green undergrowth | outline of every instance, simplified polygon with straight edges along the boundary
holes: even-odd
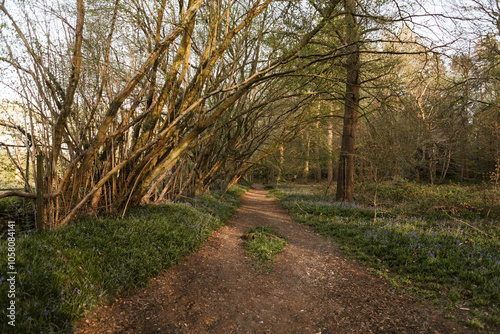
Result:
[[[13,196],[13,197],[0,198],[0,237],[8,229],[7,226],[8,221],[16,221],[17,226],[19,231],[25,231],[34,228],[35,222],[34,223],[35,211],[35,204],[33,200]]]
[[[463,185],[457,184],[445,184],[441,185],[419,184],[403,180],[392,182],[376,184],[372,183],[360,183],[356,189],[356,202],[373,206],[375,197],[377,205],[383,210],[387,207],[392,211],[400,215],[416,215],[432,218],[447,218],[451,216],[474,220],[478,219],[495,220],[500,221],[500,188],[488,183]]]
[[[287,244],[284,236],[271,226],[258,226],[248,230],[244,237],[247,241],[245,242],[244,247],[249,257],[254,260],[257,270],[270,271],[273,263],[275,263],[277,255],[282,252]]]
[[[111,301],[118,295],[122,295],[147,284],[149,278],[156,276],[161,271],[177,263],[180,258],[196,250],[210,235],[212,231],[222,226],[233,214],[239,203],[238,196],[245,192],[244,187],[236,186],[221,197],[217,194],[203,195],[187,202],[144,206],[133,209],[123,218],[79,218],[69,226],[36,234],[15,235],[15,299],[7,298],[9,286],[7,268],[7,240],[1,240],[0,261],[0,306],[1,310],[0,333],[46,333],[71,331],[71,322],[76,321],[93,306]],[[9,325],[6,313],[10,300],[15,300],[15,328]]]
[[[324,196],[322,189],[289,187],[281,186],[272,191],[272,195],[281,200],[282,206],[289,211],[296,220],[310,226],[317,232],[325,236],[334,238],[345,253],[371,267],[374,274],[387,280],[394,289],[412,293],[439,305],[449,317],[454,317],[475,328],[498,328],[500,313],[499,307],[500,293],[500,238],[499,221],[490,217],[486,219],[486,207],[480,207],[477,201],[471,212],[462,211],[437,214],[431,210],[415,203],[416,198],[405,198],[405,193],[398,192],[401,197],[396,201],[388,196],[384,198],[385,206],[376,207],[365,204],[336,202],[333,196]],[[452,208],[458,195],[464,203],[475,201],[474,192],[449,195],[452,203],[446,203],[443,194],[435,195],[440,191],[448,191],[453,188],[448,187],[443,190],[432,187],[435,194],[427,197],[437,196],[441,198],[440,206]],[[420,196],[425,197],[423,189],[419,189]]]

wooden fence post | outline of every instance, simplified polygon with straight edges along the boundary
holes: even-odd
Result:
[[[37,232],[41,232],[43,229],[44,207],[43,198],[43,178],[44,174],[43,167],[43,155],[39,154],[36,159],[37,165],[37,170],[36,177],[37,175],[36,186],[36,191],[37,195],[36,200],[36,217],[35,226]]]

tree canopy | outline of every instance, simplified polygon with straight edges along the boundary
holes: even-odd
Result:
[[[337,177],[337,199],[352,201],[355,178],[409,178],[437,183],[448,179],[486,178],[500,160],[500,134],[497,92],[498,76],[498,10],[489,2],[454,3],[455,14],[428,10],[419,3],[391,1],[266,1],[198,0],[171,2],[164,0],[100,0],[2,1],[0,7],[0,54],[2,86],[12,94],[1,107],[20,116],[0,119],[1,130],[20,139],[18,153],[24,155],[23,161],[11,155],[25,182],[25,190],[0,193],[0,198],[13,195],[34,198],[35,155],[45,156],[44,192],[46,225],[54,226],[65,224],[81,213],[95,214],[105,210],[121,213],[143,202],[156,202],[201,193],[214,188],[224,189],[258,166],[268,176],[308,178],[311,171],[316,170],[316,179]],[[447,37],[440,41],[430,39],[429,32],[418,27],[431,18]],[[477,23],[489,27],[482,36],[477,34]],[[2,147],[10,154],[6,141]]]

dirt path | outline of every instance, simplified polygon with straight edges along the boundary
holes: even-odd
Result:
[[[435,333],[464,333],[472,330],[439,316],[433,309],[410,298],[393,293],[389,285],[369,274],[367,269],[346,258],[332,242],[314,233],[308,228],[293,221],[275,200],[266,198],[267,191],[259,187],[242,196],[243,204],[226,226],[214,233],[201,250],[153,280],[148,287],[130,296],[118,300],[111,307],[99,308],[78,326],[83,332],[90,333]],[[242,247],[244,241],[240,238],[251,226],[272,225],[287,238],[288,245],[275,264],[271,273],[256,272]]]

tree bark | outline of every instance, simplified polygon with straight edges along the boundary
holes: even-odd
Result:
[[[333,157],[334,149],[334,144],[333,125],[333,121],[330,121],[330,123],[328,129],[328,145],[329,149],[328,170],[328,184],[330,185],[332,182],[334,178],[334,161]]]
[[[306,150],[305,154],[306,158],[303,173],[303,182],[307,182],[308,181],[309,171],[310,150],[310,136],[311,135],[307,134],[306,143]]]
[[[283,176],[284,160],[285,162],[284,151],[284,146],[280,146],[279,150],[280,152],[280,158],[279,169],[279,173],[277,178],[277,182],[278,184],[281,180]]]
[[[322,177],[321,166],[321,152],[320,141],[318,137],[316,139],[316,143],[315,152],[317,161],[316,172],[316,181],[319,182],[320,182]],[[318,134],[319,134],[319,120],[316,124],[316,126]]]
[[[354,166],[355,142],[358,119],[360,81],[359,76],[360,72],[359,49],[359,36],[358,25],[355,13],[355,8],[356,4],[355,0],[345,0],[345,8],[348,14],[346,16],[346,40],[348,52],[346,63],[346,88],[344,100],[345,106],[344,120],[341,151],[340,153],[338,178],[336,198],[338,200],[349,202],[353,201],[354,187]]]

